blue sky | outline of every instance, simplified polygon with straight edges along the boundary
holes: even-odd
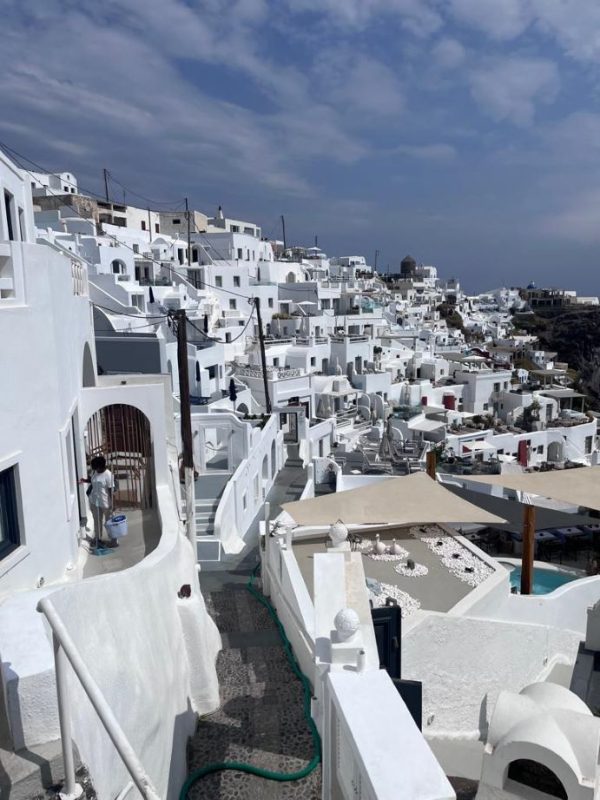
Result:
[[[93,4],[72,0],[0,0],[0,45],[4,69],[0,89],[0,140],[50,168],[74,170],[83,186],[101,192],[103,166],[130,189],[159,200],[188,196],[195,207],[211,214],[220,202],[228,215],[259,221],[267,233],[279,234],[278,216],[285,213],[289,240],[310,244],[316,234],[320,245],[331,254],[364,254],[370,261],[378,247],[381,266],[395,268],[407,251],[425,263],[435,263],[443,276],[458,276],[469,291],[525,282],[573,287],[584,293],[600,293],[600,3],[596,0],[111,0]]]

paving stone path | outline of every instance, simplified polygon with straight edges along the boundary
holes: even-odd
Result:
[[[274,624],[266,610],[245,588],[250,572],[243,570],[235,573],[226,572],[201,574],[201,581],[207,607],[223,636],[223,649],[218,658],[217,667],[220,685],[221,707],[217,712],[200,720],[195,737],[191,740],[188,752],[188,767],[191,771],[212,762],[227,761],[240,761],[277,772],[292,772],[301,769],[312,757],[312,740],[303,713],[303,691],[300,683],[290,669]],[[190,800],[321,800],[321,771],[320,766],[307,778],[300,781],[282,783],[270,781],[243,773],[228,771],[207,776],[188,791]]]

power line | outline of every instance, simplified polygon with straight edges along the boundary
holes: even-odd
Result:
[[[202,334],[206,339],[214,342],[230,344],[240,339],[245,332],[253,318],[254,314],[254,311],[252,311],[241,332],[233,339],[229,342],[223,342],[223,340],[211,337],[199,328],[188,318],[187,323],[198,332]]]
[[[139,320],[143,318],[148,319],[165,319],[171,314],[167,313],[159,315],[147,315],[133,314],[125,312],[115,310],[97,303],[90,301],[92,305],[105,311],[118,315],[131,317]]]
[[[126,193],[143,200],[150,205],[163,205],[174,206],[173,211],[178,211],[183,204],[183,200],[161,201],[152,200],[132,190],[115,178],[112,172],[108,171],[108,175],[111,181],[121,187]]]

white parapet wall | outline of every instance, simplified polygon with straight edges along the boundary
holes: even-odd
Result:
[[[159,485],[156,491],[163,535],[158,546],[144,561],[127,570],[86,580],[55,592],[52,601],[81,655],[160,795],[167,800],[176,800],[186,775],[186,742],[195,730],[197,715],[208,713],[218,707],[219,697],[215,660],[221,645],[219,633],[207,612],[199,586],[195,554],[181,530],[172,497],[167,486]],[[83,762],[88,766],[98,798],[114,798],[127,786],[129,776],[75,675],[71,671],[69,702],[73,717],[73,736]],[[191,586],[191,597],[178,596],[181,586]]]

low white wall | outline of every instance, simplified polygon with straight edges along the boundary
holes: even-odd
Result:
[[[470,611],[472,616],[523,623],[552,626],[560,625],[561,629],[573,631],[585,638],[587,619],[587,609],[595,604],[600,598],[600,576],[594,576],[567,583],[547,595],[513,595],[508,592],[500,602],[490,607],[483,606]],[[543,564],[548,569],[551,565]]]
[[[162,526],[161,540],[156,550],[136,566],[121,572],[89,579],[56,592],[51,598],[84,660],[125,732],[161,797],[175,800],[186,775],[186,741],[195,730],[196,713],[208,713],[219,705],[219,696],[215,660],[220,647],[220,636],[205,608],[198,581],[195,554],[181,531],[169,490],[166,486],[157,486],[157,494]],[[70,703],[73,715],[73,734],[83,762],[88,765],[99,798],[114,798],[129,781],[128,774],[75,676],[70,674]],[[184,583],[192,586],[192,597],[179,600],[177,592]],[[139,797],[136,790],[128,796]]]
[[[404,678],[422,681],[424,733],[438,756],[445,759],[444,767],[452,774],[479,777],[481,764],[478,748],[474,744],[486,734],[489,716],[499,692],[506,689],[518,692],[525,686],[545,677],[556,663],[574,663],[580,639],[579,633],[539,625],[429,613],[403,636],[403,654],[402,665]]]

